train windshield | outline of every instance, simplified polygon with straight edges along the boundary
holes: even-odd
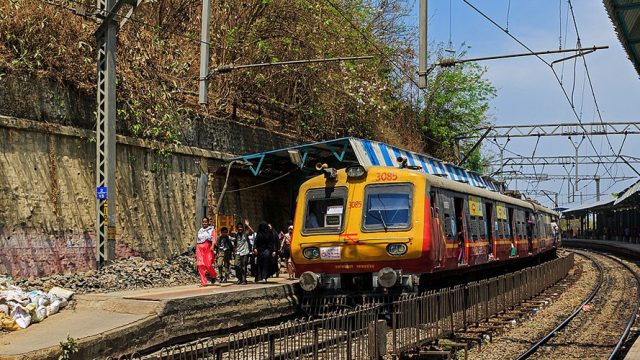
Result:
[[[412,188],[409,184],[388,184],[383,185],[370,185],[365,188],[365,198],[363,228],[367,230],[371,230],[406,229],[410,227],[411,220]]]
[[[337,187],[335,188],[329,187],[321,189],[312,189],[307,192],[306,197],[306,203],[305,220],[303,230],[306,233],[338,233],[342,230],[344,219],[345,206],[347,193],[347,189],[343,187]]]

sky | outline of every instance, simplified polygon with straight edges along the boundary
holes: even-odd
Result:
[[[486,76],[497,89],[497,96],[491,103],[490,118],[497,125],[519,125],[573,123],[578,121],[550,68],[536,57],[485,61],[481,63],[487,70]],[[600,112],[603,121],[640,121],[638,107],[632,105],[640,99],[640,79],[619,41],[601,0],[572,0],[577,25],[583,47],[607,45],[610,49],[600,50],[585,57]],[[468,0],[504,28],[508,25],[510,33],[536,52],[559,49],[561,35],[563,48],[576,48],[576,33],[566,0]],[[459,49],[463,43],[469,47],[466,57],[477,57],[526,52],[527,50],[461,0],[429,0],[429,43],[447,43],[451,40],[451,49]],[[512,139],[505,145],[505,157],[519,155],[534,156],[575,156],[575,148],[567,137],[542,137],[536,147],[536,138]],[[575,203],[569,205],[567,181],[530,182],[519,180],[506,182],[510,189],[527,190],[545,190],[559,193],[559,205],[565,207],[595,201],[595,182],[587,180],[580,181]],[[623,190],[637,181],[637,175],[626,165],[579,165],[579,176],[629,176],[635,179],[623,181],[601,180],[600,187],[605,196]],[[599,122],[598,117],[582,60],[578,58],[575,74],[574,103],[582,122]],[[609,140],[614,150],[624,155],[640,157],[640,136],[609,135]],[[594,136],[579,145],[579,155],[613,155],[605,136]],[[556,66],[557,73],[561,75],[566,90],[570,95],[574,78],[574,60]],[[550,166],[535,169],[536,173],[564,175],[568,170],[573,176],[576,170],[571,166]],[[406,22],[417,27],[419,0],[406,0],[412,11]],[[482,151],[488,155],[499,155],[499,148],[491,141],[484,141]],[[545,205],[553,205],[550,199],[544,196],[532,196]],[[531,167],[515,168],[530,175],[535,172]],[[571,54],[543,56],[551,61]],[[636,167],[640,172],[640,163]]]

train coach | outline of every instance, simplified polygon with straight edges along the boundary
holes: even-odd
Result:
[[[447,272],[451,274],[461,269],[480,268],[491,263],[521,260],[554,250],[557,245],[551,235],[551,223],[557,214],[551,210],[534,203],[423,172],[418,169],[375,166],[368,167],[358,166],[337,170],[319,164],[318,168],[323,174],[308,180],[301,186],[296,207],[291,252],[301,286],[305,291],[334,290],[383,291],[425,288],[433,274]]]

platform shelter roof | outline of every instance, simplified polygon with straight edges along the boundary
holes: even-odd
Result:
[[[343,168],[351,165],[396,167],[400,166],[399,157],[406,158],[409,166],[415,166],[425,173],[447,177],[449,179],[497,192],[501,192],[501,183],[496,180],[478,173],[424,154],[410,151],[377,141],[350,137],[345,137],[332,140],[305,144],[258,153],[241,156],[231,160],[248,169],[256,176],[276,177],[296,169],[313,169],[317,162],[325,163],[336,168]]]
[[[640,0],[604,0],[604,3],[622,45],[626,51],[636,70],[640,76]]]
[[[615,200],[614,198],[607,198],[599,201],[591,202],[584,204],[579,205],[562,211],[563,217],[580,215],[591,212],[611,206]]]
[[[630,203],[635,201],[637,205],[640,201],[640,180],[623,191],[614,202],[614,205],[625,204]]]

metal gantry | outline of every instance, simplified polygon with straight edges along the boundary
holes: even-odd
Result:
[[[535,137],[542,136],[583,136],[606,135],[636,135],[640,134],[640,122],[584,122],[582,123],[566,123],[550,124],[528,125],[506,125],[482,127],[468,133],[457,136],[459,140],[476,138],[485,131],[489,130],[489,133],[484,137],[493,139],[502,138]]]
[[[115,176],[116,154],[116,64],[115,58],[116,52],[116,37],[118,29],[126,23],[142,0],[97,0],[99,26],[95,33],[98,51],[97,60],[97,94],[96,137],[96,233],[96,260],[98,269],[106,262],[112,260],[115,256],[116,222],[116,191]],[[132,6],[127,13],[123,15],[119,14],[125,4]]]
[[[576,163],[576,156],[543,156],[523,157],[507,157],[502,159],[504,166],[533,166],[566,165],[571,165]],[[605,164],[622,163],[626,162],[631,163],[640,163],[640,158],[627,155],[582,155],[577,157],[580,163],[584,165],[593,164]],[[490,163],[490,165],[501,166],[500,161],[495,161]]]
[[[503,173],[504,178],[508,180],[528,180],[542,182],[542,181],[559,180],[570,180],[574,178],[574,175],[551,174],[541,173],[537,174],[529,173],[523,173],[517,172],[513,174]],[[594,180],[598,179],[605,180],[622,181],[626,180],[637,179],[637,177],[629,176],[609,176],[587,175],[578,176],[580,181],[588,180]]]

